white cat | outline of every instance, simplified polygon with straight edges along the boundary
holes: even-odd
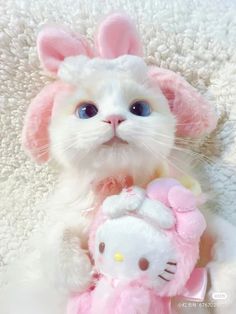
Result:
[[[91,266],[87,251],[87,233],[94,211],[94,206],[97,200],[95,191],[97,186],[108,177],[118,177],[122,174],[132,177],[135,185],[143,186],[155,176],[157,171],[162,171],[164,165],[170,161],[174,175],[178,176],[178,165],[174,166],[171,157],[175,143],[175,133],[179,123],[170,108],[169,101],[161,88],[151,85],[148,74],[148,67],[140,57],[126,55],[110,60],[97,58],[91,59],[85,56],[69,56],[62,62],[58,59],[58,76],[63,83],[55,87],[53,108],[48,132],[49,146],[44,144],[36,154],[40,157],[49,152],[50,157],[60,165],[61,171],[59,183],[50,199],[44,205],[49,213],[44,226],[40,227],[23,258],[9,269],[5,294],[2,294],[2,299],[1,314],[64,314],[64,297],[68,292],[83,290],[91,281]],[[218,262],[227,261],[233,263],[236,259],[236,246],[233,245],[235,228],[219,218],[208,214],[208,224],[216,239],[216,249],[210,271],[214,279],[211,283],[218,288],[217,275]],[[54,45],[54,58],[58,47]],[[188,173],[188,164],[183,172]],[[44,97],[50,97],[45,91]]]
[[[59,189],[55,193],[53,204],[49,206],[50,213],[50,231],[46,231],[48,239],[41,248],[45,251],[45,261],[50,257],[51,262],[49,275],[56,271],[52,278],[63,286],[75,289],[86,286],[88,279],[88,257],[79,248],[80,237],[86,237],[87,224],[90,220],[91,215],[90,211],[85,212],[94,206],[95,198],[92,188],[91,183],[95,184],[103,179],[111,176],[115,177],[122,173],[131,176],[137,184],[142,186],[147,183],[169,154],[174,143],[175,119],[170,111],[166,100],[160,91],[154,92],[147,84],[147,68],[144,62],[138,57],[125,56],[111,61],[96,59],[90,60],[85,57],[69,57],[60,68],[59,76],[68,82],[78,82],[79,89],[76,88],[63,94],[57,101],[50,127],[51,155],[63,167],[61,180]],[[60,249],[64,241],[66,251],[72,246],[71,252],[66,252]]]

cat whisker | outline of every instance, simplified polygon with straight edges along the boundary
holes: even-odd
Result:
[[[165,161],[169,164],[174,168],[185,176],[189,175],[182,169],[177,166],[168,159],[162,154],[159,152],[153,152],[153,150],[149,147],[143,143],[143,146],[147,148],[146,149],[156,158],[156,155],[159,155],[161,159]],[[161,143],[158,144],[162,145]]]
[[[201,153],[194,151],[193,151],[189,149],[174,145],[172,148],[174,150],[180,151],[185,153],[189,155],[195,159],[197,159],[201,161],[202,162],[206,162],[210,164],[213,164],[215,161],[207,156]],[[158,139],[159,140],[154,140],[158,143],[156,144],[161,144],[161,145],[169,147],[169,145]],[[169,137],[162,134],[157,134],[159,137],[159,135],[165,137],[169,138]],[[139,136],[142,134],[138,134],[137,132],[137,136]],[[177,158],[176,160],[178,161]]]
[[[71,148],[76,147],[76,141],[78,141],[78,134],[77,134],[72,137],[74,138],[70,138],[70,145],[69,143],[66,147],[62,147],[61,143],[55,144],[48,144],[42,145],[36,148],[35,147],[35,151],[40,159],[44,154],[53,149],[61,148],[63,149],[62,152],[66,152],[67,151]],[[83,140],[85,141],[88,139],[92,140],[94,143],[99,137],[98,135],[99,133],[97,129],[92,132],[91,133],[91,129],[88,136],[87,134],[83,135]],[[38,140],[44,142],[45,142],[46,138],[42,138]]]
[[[203,154],[193,151],[185,149],[182,149],[178,147],[173,147],[174,150],[180,151],[185,153],[191,156],[195,159],[197,159],[202,162],[205,163],[205,162],[211,165],[214,164],[215,161],[211,158]]]
[[[180,137],[175,135],[175,141],[177,142],[189,144],[197,144],[199,143],[199,139],[190,138],[186,138]],[[168,135],[153,131],[153,127],[152,129],[149,124],[146,124],[145,126],[145,130],[150,130],[154,136],[155,135],[173,139],[169,136]],[[215,140],[216,139],[212,139],[209,137],[205,139],[204,138],[204,143],[210,143],[217,144]]]

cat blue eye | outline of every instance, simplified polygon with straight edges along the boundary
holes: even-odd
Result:
[[[132,114],[139,116],[146,117],[150,115],[151,114],[151,110],[150,106],[148,102],[144,100],[141,100],[133,102],[129,109]]]
[[[93,103],[89,103],[89,102],[87,103],[83,103],[78,106],[75,111],[76,116],[80,118],[81,119],[88,119],[94,117],[98,112],[98,108]]]

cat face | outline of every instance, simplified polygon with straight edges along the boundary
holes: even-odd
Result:
[[[144,221],[138,218],[130,216],[123,216],[123,217],[107,221],[98,229],[95,242],[95,264],[99,272],[110,278],[118,279],[126,281],[136,280],[141,281],[148,286],[160,288],[169,282],[174,279],[177,268],[176,250],[172,242],[170,237],[160,230],[155,229]]]
[[[95,172],[108,173],[123,171],[127,171],[134,176],[139,174],[144,168],[146,174],[150,175],[154,170],[168,155],[173,145],[175,130],[175,120],[169,109],[167,101],[159,89],[153,90],[149,84],[147,76],[147,68],[141,58],[132,56],[132,63],[129,59],[129,55],[112,60],[106,60],[96,59],[90,60],[85,57],[71,57],[66,60],[59,73],[62,79],[70,84],[71,88],[66,92],[60,94],[56,97],[50,128],[51,152],[54,158],[64,166],[90,170]]]

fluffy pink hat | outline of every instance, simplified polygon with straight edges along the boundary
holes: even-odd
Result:
[[[80,55],[85,55],[91,58],[95,56],[108,59],[118,57],[122,55],[129,54],[138,56],[142,56],[142,46],[135,27],[129,17],[123,14],[116,13],[106,17],[99,26],[96,35],[95,44],[93,48],[88,44],[87,40],[78,34],[74,34],[61,27],[46,26],[38,35],[37,44],[38,52],[40,60],[45,70],[50,73],[56,76],[60,65],[66,57]],[[215,115],[209,103],[191,86],[180,76],[171,71],[153,66],[149,70],[149,76],[151,84],[158,85],[169,102],[170,108],[177,119],[177,129],[176,133],[178,136],[195,137],[202,136],[210,132],[215,128],[217,120]],[[48,126],[50,122],[52,110],[54,103],[54,96],[68,86],[57,80],[43,89],[36,97],[29,106],[25,121],[23,132],[23,145],[33,158],[38,162],[46,162],[49,156],[48,150],[44,148],[49,147],[49,141]]]

